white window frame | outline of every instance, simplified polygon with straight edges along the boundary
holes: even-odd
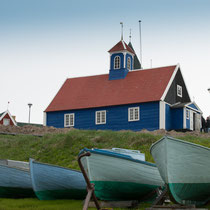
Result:
[[[130,122],[135,121],[139,121],[140,119],[140,107],[132,107],[128,108],[128,121]],[[136,118],[136,112],[138,114]]]
[[[127,69],[130,70],[131,70],[131,58],[129,56],[127,59]]]
[[[114,69],[120,69],[121,61],[120,56],[115,56],[114,59]],[[118,59],[118,60],[117,61],[117,59]]]
[[[75,114],[73,113],[69,113],[71,114],[64,114],[64,127],[74,127],[75,123]],[[68,117],[68,122],[67,120]]]
[[[186,119],[188,119],[189,121],[190,117],[190,110],[186,109]]]
[[[95,114],[95,124],[98,125],[102,124],[106,124],[106,110],[102,110],[100,111],[96,111]]]
[[[182,86],[178,85],[177,86],[177,96],[182,97]]]

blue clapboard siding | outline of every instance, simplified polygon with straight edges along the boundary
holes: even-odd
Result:
[[[175,109],[171,109],[171,123],[172,129],[176,130],[183,129],[183,108],[177,108]]]
[[[187,105],[190,107],[196,110],[198,110],[198,108],[194,105],[196,104],[191,103],[193,104]]]
[[[191,113],[189,112],[189,119],[186,118],[186,129],[190,130],[190,115]],[[189,110],[190,111],[190,110]]]
[[[64,114],[69,113],[75,113],[75,124],[74,128],[81,129],[100,129],[121,130],[123,129],[137,131],[143,129],[154,130],[159,129],[159,102],[152,102],[150,103],[143,103],[127,105],[116,106],[96,108],[91,109],[73,110],[69,111],[47,112],[47,126],[52,126],[60,128],[64,128]],[[128,108],[133,107],[137,107],[138,105],[140,108],[140,121],[128,122]],[[98,125],[95,124],[95,111],[101,111],[106,109],[106,124]]]
[[[168,130],[172,130],[173,129],[172,126],[172,122],[171,124],[172,120],[172,113],[171,108],[167,103],[165,106],[165,129]]]

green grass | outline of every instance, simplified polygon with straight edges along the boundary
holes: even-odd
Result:
[[[146,161],[155,162],[149,152],[150,145],[162,137],[161,135],[153,135],[149,133],[144,133],[128,131],[112,132],[114,131],[76,130],[72,130],[65,134],[48,134],[40,138],[41,137],[19,135],[15,136],[7,135],[0,135],[0,159],[8,159],[26,161],[30,158],[33,158],[41,162],[49,163],[71,168],[75,169],[79,169],[77,158],[79,151],[85,147],[90,148],[108,148],[117,147],[140,150],[142,152],[146,154]],[[40,201],[36,199],[19,199],[15,200],[9,199],[0,199],[0,210],[14,209],[53,209],[75,209],[73,210],[82,209],[82,201],[65,200],[49,201]],[[210,138],[192,136],[188,133],[184,136],[178,137],[178,138],[205,146],[210,147]],[[145,209],[143,207],[138,209]]]
[[[73,200],[62,200],[40,201],[37,199],[0,199],[0,210],[81,210],[83,206],[83,201]],[[142,204],[141,207],[138,208],[138,210],[142,210],[151,205],[146,204]],[[114,208],[114,210],[123,210],[119,208],[118,208]],[[94,210],[97,208],[89,208],[89,210]]]

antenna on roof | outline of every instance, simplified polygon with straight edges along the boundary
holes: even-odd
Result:
[[[140,43],[140,58],[139,56],[141,64],[141,69],[142,67],[142,47],[141,34],[141,20],[139,20],[139,29]]]
[[[131,42],[131,29],[130,29],[129,42]]]
[[[123,40],[123,22],[120,22],[121,26],[121,40]]]

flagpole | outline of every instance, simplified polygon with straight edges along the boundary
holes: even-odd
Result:
[[[140,43],[140,58],[139,56],[141,64],[141,69],[143,65],[142,62],[142,47],[141,34],[141,20],[139,20],[139,29]]]

